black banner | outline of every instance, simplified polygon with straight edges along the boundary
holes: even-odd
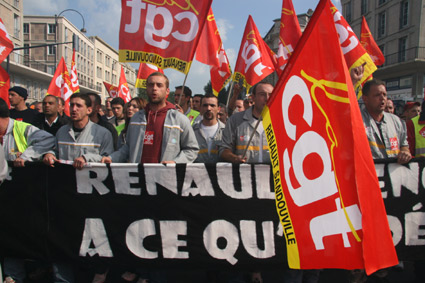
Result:
[[[68,165],[57,165],[54,169],[35,163],[23,168],[9,168],[9,178],[0,186],[0,253],[4,256],[10,256],[51,260],[102,261],[108,264],[151,267],[206,268],[213,266],[217,268],[264,269],[286,267],[285,240],[277,217],[270,169],[269,165],[196,164],[168,166],[157,164],[113,164],[109,166],[99,165],[79,171]],[[425,258],[425,210],[423,206],[425,177],[422,173],[425,162],[412,162],[405,166],[387,162],[375,164],[377,171],[398,254],[401,261]]]

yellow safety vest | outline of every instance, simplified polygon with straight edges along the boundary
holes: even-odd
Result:
[[[419,118],[420,116],[419,115],[411,119],[413,123],[415,131],[415,157],[425,157],[425,136],[424,136],[423,137],[420,133],[423,129],[424,134],[425,135],[425,124],[419,124]]]
[[[196,119],[200,114],[201,113],[195,110],[191,109],[189,113],[186,115],[189,119],[191,123],[191,125],[193,124]]]
[[[17,146],[19,152],[23,153],[27,148],[28,147],[27,142],[27,140],[25,136],[25,132],[28,126],[31,124],[20,121],[16,121],[15,119],[13,129],[13,134],[15,142]]]
[[[116,130],[118,135],[120,135],[121,131],[125,128],[125,123],[122,124],[115,127]]]

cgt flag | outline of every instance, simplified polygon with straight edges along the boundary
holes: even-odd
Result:
[[[248,92],[251,87],[275,71],[274,63],[270,53],[270,49],[263,40],[251,16],[249,16],[245,29],[240,48],[235,68],[235,71],[232,80],[238,82],[242,79],[243,81],[244,87],[246,87]]]
[[[130,102],[131,98],[131,96],[128,85],[125,75],[124,69],[121,65],[121,71],[118,89],[118,97],[120,97],[126,102],[124,103]]]
[[[332,18],[329,0],[321,0],[293,55],[279,80],[269,101],[263,112],[263,123],[269,146],[272,163],[275,189],[276,205],[286,239],[288,262],[290,267],[296,269],[318,269],[323,268],[366,269],[367,274],[398,263],[371,153],[367,150],[368,144],[359,108],[349,74],[338,40],[338,36]]]
[[[283,71],[288,61],[289,57],[293,52],[302,34],[298,19],[294,9],[293,4],[291,0],[283,0],[282,2],[281,21],[280,26],[279,43],[278,47],[277,58],[278,67],[276,70],[279,76]]]
[[[203,26],[208,12],[213,0],[196,1],[188,0],[160,1],[121,0],[122,5],[122,9],[119,40],[119,60],[122,62],[143,62],[158,66],[160,69],[172,68],[186,74],[188,73]]]
[[[381,50],[376,43],[371,33],[366,20],[364,16],[363,15],[362,22],[361,31],[361,35],[360,40],[362,45],[367,52],[370,56],[376,66],[380,66],[384,64],[385,60],[385,58]]]
[[[9,54],[12,50],[13,50],[14,46],[3,22],[0,17],[0,63],[4,61],[4,60]]]
[[[163,70],[154,65],[145,63],[140,63],[140,64],[136,81],[136,88],[142,88],[146,89],[147,77],[148,79],[149,75],[155,72],[158,72],[163,73]]]
[[[77,70],[75,62],[75,50],[74,48],[73,53],[71,65],[71,89],[73,93],[79,92],[80,91],[78,77]]]
[[[69,105],[69,101],[70,97],[73,93],[72,89],[72,85],[69,74],[68,70],[63,57],[62,57],[57,67],[54,75],[47,91],[47,95],[53,95],[58,97],[62,97],[65,102],[65,106],[64,111],[66,115],[70,115]]]
[[[345,19],[335,6],[331,2],[331,9],[334,21],[339,37],[339,41],[348,67],[350,71],[362,65],[364,66],[364,74],[361,80],[359,80],[355,86],[355,90],[366,81],[373,73],[377,68],[373,61],[369,55],[360,43],[357,37],[354,32]],[[360,99],[361,94],[359,94]]]
[[[113,98],[118,97],[118,87],[110,84],[106,82],[103,82],[104,85],[109,95],[109,96]]]
[[[0,66],[0,98],[2,98],[7,104],[9,108],[10,106],[9,96],[10,82],[10,78],[7,72]]]
[[[231,70],[228,58],[226,53],[220,36],[212,9],[210,9],[196,51],[196,59],[200,62],[210,66],[211,86],[212,86],[213,94],[217,96],[227,82],[231,75]]]

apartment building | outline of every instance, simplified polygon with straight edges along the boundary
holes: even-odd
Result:
[[[415,100],[419,101],[424,98],[425,74],[425,4],[423,0],[342,0],[343,15],[349,23],[360,39],[360,35],[362,16],[366,18],[372,34],[375,40],[385,56],[385,64],[374,73],[374,77],[384,80],[386,84],[388,95],[391,99],[398,100]]]
[[[101,94],[103,102],[108,95],[103,85],[103,80],[118,86],[121,67],[123,65],[132,96],[137,96],[135,85],[137,75],[135,69],[129,64],[122,64],[118,62],[118,52],[100,38],[96,36],[87,37],[84,28],[79,29],[63,16],[23,16],[23,0],[0,0],[0,16],[4,22],[7,30],[11,34],[15,47],[30,47],[26,49],[13,51],[7,60],[1,64],[4,69],[8,70],[11,80],[11,86],[18,85],[27,88],[29,93],[28,102],[38,101],[42,100],[47,90],[60,59],[63,57],[69,71],[71,67],[73,46],[76,50],[75,58],[81,92],[95,92]]]

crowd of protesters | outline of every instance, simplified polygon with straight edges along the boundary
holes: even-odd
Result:
[[[33,105],[38,111],[28,107],[25,102],[28,96],[27,89],[17,86],[9,90],[10,110],[4,100],[0,100],[0,142],[3,148],[0,157],[13,162],[13,166],[25,166],[25,161],[42,161],[49,166],[53,166],[58,162],[67,161],[80,170],[89,162],[119,163],[190,163],[194,162],[211,163],[222,161],[236,163],[270,163],[269,149],[260,116],[273,90],[273,85],[261,82],[252,87],[251,94],[244,100],[240,98],[241,87],[236,84],[228,106],[219,103],[218,98],[211,94],[193,96],[189,86],[176,87],[173,104],[167,100],[170,93],[168,77],[161,73],[152,73],[147,80],[148,102],[141,98],[134,98],[126,104],[122,98],[108,98],[102,107],[100,95],[93,93],[71,95],[69,106],[69,117],[64,114],[65,103],[62,99],[49,95],[45,96],[42,102]],[[405,104],[403,113],[394,114],[394,105],[387,95],[384,82],[374,79],[365,84],[363,88],[364,109],[362,115],[373,158],[397,158],[398,163],[408,163],[412,157],[425,156],[425,105],[418,102],[409,102]],[[24,260],[6,257],[4,263],[5,283],[23,282],[27,274]],[[122,282],[164,282],[164,274],[145,271],[133,271],[122,272]],[[288,270],[284,275],[283,282],[319,282],[320,270]],[[72,266],[53,262],[53,282],[75,282]],[[225,282],[262,282],[261,272],[256,270],[246,273],[235,273]],[[107,282],[108,265],[95,269],[93,283]],[[364,272],[359,271],[352,274],[352,282],[365,282]],[[209,276],[211,282],[218,282],[216,275]],[[383,272],[375,276],[383,277],[387,274]],[[352,72],[353,82],[357,79]]]

